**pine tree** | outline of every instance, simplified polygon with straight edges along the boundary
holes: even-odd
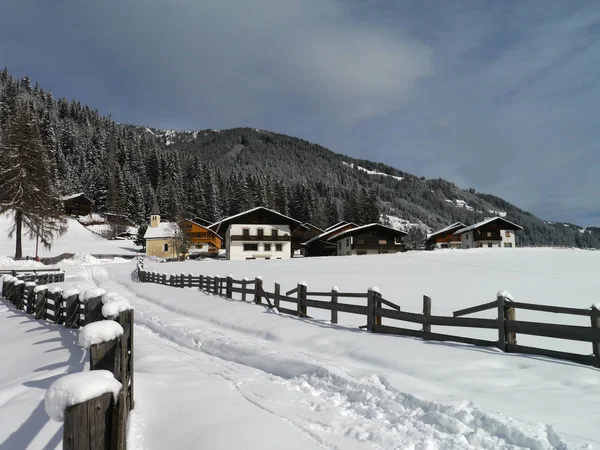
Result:
[[[45,247],[50,248],[53,238],[65,231],[66,223],[60,212],[57,198],[53,190],[48,153],[42,143],[37,127],[28,108],[22,104],[17,107],[16,115],[0,138],[0,213],[10,212],[15,220],[9,234],[16,237],[15,259],[22,259],[22,234],[24,230],[28,237],[39,239]]]

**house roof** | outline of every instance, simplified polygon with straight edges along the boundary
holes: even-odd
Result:
[[[307,229],[313,229],[319,232],[321,232],[325,231],[314,225],[308,222],[306,222],[301,225]]]
[[[195,220],[189,219],[183,218],[185,219],[181,219],[177,224],[181,224],[181,222],[187,221],[192,223],[212,233],[216,236],[223,240],[223,238],[213,230],[208,227],[205,225],[199,223]]]
[[[190,220],[197,224],[199,224],[207,228],[211,225],[211,222],[208,221],[200,217],[194,217],[194,218]]]
[[[76,198],[81,197],[85,198],[87,201],[92,202],[92,200],[87,197],[84,193],[80,192],[78,193],[76,193],[60,197],[61,202],[62,201],[66,201],[71,200]]]
[[[408,233],[377,223],[371,223],[365,225],[354,228],[340,232],[328,238],[328,241],[335,239],[338,239],[344,236],[356,233],[356,232],[365,230],[371,228],[377,228],[384,229],[387,231],[391,231],[395,233],[401,237],[406,236]]]
[[[336,228],[338,228],[342,225],[350,223],[345,221],[341,221],[325,229],[324,231],[327,231],[332,230]]]
[[[454,232],[466,227],[466,225],[460,222],[457,222],[450,225],[433,233],[428,236],[428,240],[429,240],[436,237],[440,235],[444,235],[450,232]]]
[[[148,227],[144,236],[144,240],[153,239],[170,238],[175,237],[177,231],[175,228],[177,224],[170,222],[160,222],[157,227]]]
[[[478,228],[482,226],[487,225],[494,222],[501,222],[503,229],[516,230],[520,230],[524,229],[520,226],[500,217],[493,217],[484,220],[475,224],[463,228],[453,233],[456,235],[460,235]]]
[[[221,228],[225,229],[232,223],[237,219],[256,211],[262,210],[263,211],[277,216],[283,219],[287,223],[293,224],[297,226],[302,226],[301,222],[297,220],[273,210],[269,209],[265,207],[260,206],[237,214],[223,219],[210,225],[211,226],[207,227],[216,232],[219,232]]]
[[[331,228],[316,236],[303,243],[303,245],[307,245],[317,240],[322,240],[327,238],[331,236],[343,228],[348,226],[351,225],[355,227],[356,227],[356,224],[345,222],[341,222],[341,225],[338,224],[339,226],[335,228]]]

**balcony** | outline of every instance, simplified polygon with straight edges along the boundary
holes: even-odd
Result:
[[[277,235],[279,236],[265,235],[261,236],[253,235],[248,236],[240,235],[230,235],[231,241],[257,242],[287,242],[291,241],[291,236],[285,236]]]

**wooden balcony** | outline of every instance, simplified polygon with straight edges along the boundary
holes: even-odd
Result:
[[[231,235],[231,241],[259,242],[287,242],[291,241],[291,236],[285,236],[277,235],[279,236],[266,235],[260,236],[252,235],[248,236],[238,235]]]

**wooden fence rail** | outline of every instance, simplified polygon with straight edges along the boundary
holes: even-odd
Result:
[[[524,353],[569,360],[588,365],[600,367],[600,311],[597,306],[588,309],[515,302],[499,294],[494,301],[455,311],[452,316],[431,315],[432,299],[423,295],[423,313],[404,312],[398,304],[385,298],[375,289],[364,292],[339,292],[336,287],[329,291],[309,291],[305,283],[301,283],[284,293],[280,284],[275,283],[273,292],[266,291],[260,278],[237,280],[230,276],[226,277],[201,275],[171,275],[167,284],[166,275],[144,270],[143,263],[139,263],[138,269],[140,281],[157,283],[180,287],[194,287],[211,294],[223,296],[229,299],[237,298],[243,301],[253,301],[260,305],[264,299],[269,307],[276,307],[281,313],[309,318],[309,308],[330,311],[332,324],[338,324],[338,312],[366,316],[366,325],[360,327],[375,333],[379,333],[417,337],[426,340],[449,341],[489,347],[499,347],[503,352]],[[518,345],[516,337],[520,334],[592,343],[592,355],[585,355]],[[549,323],[521,321],[516,319],[518,309],[591,317],[589,326],[578,326]],[[491,340],[432,332],[432,326],[437,326],[470,329],[497,330],[498,340]],[[485,311],[496,311],[496,318],[470,318],[465,316]],[[422,325],[420,330],[397,326],[398,321]],[[343,299],[365,299],[365,304],[348,303]],[[383,324],[383,318],[389,323]]]
[[[113,401],[111,393],[100,397],[68,407],[65,412],[65,419],[63,437],[63,449],[74,449],[92,448],[122,450],[126,450],[126,437],[129,412],[134,406],[133,392],[134,384],[133,310],[129,309],[119,313],[118,317],[114,318],[123,328],[124,334],[115,341],[90,346],[90,370],[109,370],[122,385],[117,401]],[[32,315],[38,320],[42,320],[62,325],[67,328],[78,328],[94,322],[105,320],[102,314],[103,295],[80,299],[78,290],[64,292],[59,288],[52,289],[44,285],[38,285],[33,281],[24,281],[22,276],[5,275],[2,279],[2,297],[9,301],[19,310]],[[64,271],[61,277],[42,275],[37,279],[44,282],[64,281]]]

